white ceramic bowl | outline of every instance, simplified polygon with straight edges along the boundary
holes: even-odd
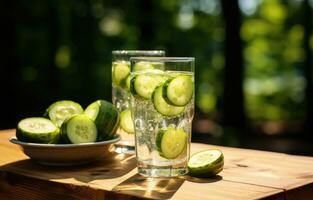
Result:
[[[25,154],[35,161],[41,164],[47,165],[58,166],[64,166],[84,164],[105,156],[109,155],[109,153],[113,147],[113,144],[120,140],[120,136],[116,134],[116,137],[110,140],[90,143],[72,144],[44,144],[23,142],[16,139],[16,137],[12,137],[9,141],[13,143],[19,145]]]

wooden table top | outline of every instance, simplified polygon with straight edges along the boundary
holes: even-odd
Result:
[[[135,155],[117,154],[112,158],[104,158],[88,165],[72,167],[53,167],[38,165],[24,155],[17,145],[9,143],[8,139],[15,134],[15,130],[2,130],[0,134],[0,199],[87,199],[143,199],[147,198],[158,199],[200,200],[205,199],[277,199],[313,199],[313,157],[298,156],[269,152],[192,143],[191,148],[191,153],[206,149],[216,148],[223,151],[225,158],[224,170],[215,178],[202,179],[185,176],[177,178],[145,178],[137,174]]]

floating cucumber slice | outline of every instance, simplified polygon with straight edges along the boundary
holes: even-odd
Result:
[[[120,125],[124,131],[126,131],[128,133],[134,133],[134,125],[132,120],[131,111],[130,109],[125,109],[127,110],[122,111],[120,115]]]
[[[175,116],[180,114],[185,111],[185,107],[175,106],[168,104],[163,97],[162,92],[163,86],[161,85],[156,88],[152,95],[152,99],[154,106],[154,107],[157,111],[163,115],[168,116]]]
[[[126,90],[128,90],[129,92],[130,88],[131,81],[131,77],[129,74],[128,77],[126,79]]]
[[[97,128],[93,121],[87,116],[82,114],[80,115],[75,115],[68,119],[62,124],[61,131],[61,136],[63,141],[67,143],[71,143],[76,144],[82,143],[95,142],[97,138]]]
[[[154,68],[152,64],[150,62],[146,62],[142,61],[143,62],[139,62],[135,63],[134,68],[133,67],[134,71],[139,71],[148,69],[152,69]]]
[[[115,106],[111,103],[107,101],[103,100],[97,100],[89,105],[85,110],[85,115],[86,115],[92,120],[93,120],[97,127],[98,131],[98,141],[110,138],[111,137],[115,134],[118,127],[119,119],[119,115],[118,111]]]
[[[202,177],[208,177],[213,176],[222,171],[224,164],[224,158],[223,153],[219,150],[206,150],[194,154],[191,156],[188,162],[188,166],[189,172],[191,176]]]
[[[193,82],[191,78],[191,76],[185,75],[180,75],[166,82],[163,87],[163,96],[164,98],[169,104],[177,106],[184,106],[188,104],[192,98],[193,94]]]
[[[112,75],[113,83],[114,83],[119,86],[124,88],[125,87],[127,86],[127,77],[129,76],[130,72],[130,63],[128,62],[124,62],[124,61],[122,62],[117,62],[113,63],[113,70]]]
[[[146,99],[150,99],[151,97],[151,95],[156,87],[164,83],[166,79],[167,78],[163,76],[158,74],[139,74],[141,75],[136,75],[131,81],[131,91],[133,95],[138,95]]]
[[[165,63],[157,62],[148,62],[143,61],[135,63],[134,68],[133,66],[133,71],[140,71],[144,70],[153,69],[163,70],[165,69],[164,64]]]
[[[53,123],[48,119],[40,117],[31,117],[33,118],[28,118],[21,120],[18,124],[18,126],[16,132],[16,136],[18,140],[26,142],[39,143],[55,143],[59,140],[60,134],[59,128]]]
[[[185,151],[186,147],[188,135],[187,134],[183,129],[179,129],[169,128],[168,129],[159,131],[156,138],[156,145],[160,155],[161,156],[168,159],[175,159]]]
[[[59,127],[61,127],[61,126],[65,119],[70,117],[76,114],[82,114],[84,111],[82,107],[77,103],[73,101],[67,100],[60,100],[62,101],[58,101],[50,105],[46,110],[45,116],[49,117],[51,121]]]

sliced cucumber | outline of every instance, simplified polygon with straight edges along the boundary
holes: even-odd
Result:
[[[163,85],[159,86],[154,90],[154,91],[152,95],[152,99],[154,106],[154,107],[157,111],[163,115],[168,116],[175,116],[180,114],[185,111],[185,107],[175,106],[168,104],[163,97],[162,92]]]
[[[136,75],[131,81],[131,91],[133,95],[138,95],[146,99],[150,99],[151,97],[151,95],[156,87],[164,83],[166,79],[164,76],[156,74],[142,74],[140,75]]]
[[[163,96],[164,98],[169,104],[177,106],[184,106],[188,104],[192,98],[193,94],[193,82],[190,76],[186,75],[180,75],[166,82],[163,87]]]
[[[131,78],[130,74],[126,79],[126,88],[125,88],[128,92],[130,90]]]
[[[154,68],[152,64],[150,62],[146,62],[142,61],[143,62],[137,62],[134,66],[133,70],[135,71],[139,71],[148,69],[152,69]]]
[[[113,83],[114,83],[119,86],[124,88],[125,87],[127,86],[127,77],[129,76],[130,72],[130,63],[128,62],[123,61],[121,62],[117,62],[113,63],[113,70],[112,75]]]
[[[135,63],[134,68],[133,66],[133,71],[139,71],[152,69],[163,70],[165,69],[164,63],[160,62],[149,62],[141,61],[143,62],[139,62]]]
[[[134,133],[134,125],[132,120],[131,111],[130,109],[125,109],[127,110],[122,111],[120,115],[120,125],[122,129],[128,133]]]
[[[62,125],[61,130],[61,134],[63,142],[68,143],[77,144],[82,143],[95,142],[97,138],[97,128],[93,121],[87,116],[83,114],[79,114],[81,115],[75,115],[65,121]]]
[[[187,142],[188,135],[181,129],[168,128],[168,129],[159,131],[156,138],[156,145],[160,155],[161,156],[168,159],[175,159],[185,151]]]
[[[191,156],[188,162],[188,167],[190,175],[198,177],[208,177],[213,176],[217,174],[221,171],[222,171],[224,164],[224,158],[223,153],[219,150],[206,150],[194,154]]]
[[[97,127],[98,131],[98,141],[110,138],[115,134],[118,127],[119,119],[119,115],[118,111],[115,106],[111,103],[107,101],[103,100],[97,100],[91,104],[85,109],[85,113],[90,119],[94,121]]]
[[[28,118],[21,120],[18,124],[18,126],[16,132],[16,136],[18,140],[26,142],[39,143],[55,143],[59,140],[60,134],[59,128],[53,123],[48,119],[40,117],[34,117],[32,118]]]
[[[155,143],[157,148],[157,152],[158,151],[160,156],[164,157],[164,155],[162,151],[161,144],[162,139],[164,134],[167,130],[168,129],[160,129],[157,134],[156,136],[156,140]]]
[[[82,107],[77,103],[73,101],[67,100],[60,100],[62,101],[58,101],[50,105],[46,110],[45,116],[49,117],[51,121],[59,127],[61,127],[61,126],[65,119],[70,117],[76,114],[82,114],[84,111]]]

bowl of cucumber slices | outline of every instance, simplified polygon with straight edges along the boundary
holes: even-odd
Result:
[[[113,144],[120,140],[120,136],[116,134],[119,122],[119,113],[113,104],[104,100],[98,100],[90,104],[85,110],[76,102],[68,100],[62,100],[54,103],[49,106],[43,116],[26,118],[21,120],[18,124],[16,130],[16,136],[11,138],[10,141],[15,144],[20,145],[25,154],[35,161],[41,164],[57,166],[73,165],[84,164],[103,157],[108,156],[113,149]]]

